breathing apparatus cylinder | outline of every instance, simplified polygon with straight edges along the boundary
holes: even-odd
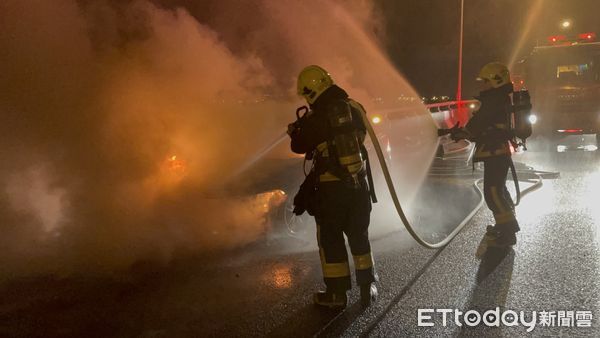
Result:
[[[332,139],[328,142],[329,154],[332,158],[337,159],[338,170],[341,169],[343,176],[350,177],[355,186],[359,185],[358,175],[363,169],[364,165],[360,145],[358,132],[354,124],[350,107],[347,103],[343,104],[334,104],[328,116],[332,134]]]
[[[524,145],[527,138],[532,135],[532,124],[530,120],[532,107],[530,95],[527,90],[521,90],[513,93],[514,121],[514,135],[520,139]]]

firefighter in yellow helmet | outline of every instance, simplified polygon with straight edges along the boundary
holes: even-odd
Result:
[[[294,153],[304,154],[313,161],[313,168],[306,178],[294,200],[295,213],[299,215],[306,211],[315,216],[317,227],[317,237],[326,291],[314,293],[314,303],[322,306],[344,308],[347,304],[347,290],[351,289],[351,275],[345,243],[344,234],[347,236],[354,262],[357,283],[360,287],[362,305],[367,306],[377,297],[377,290],[374,284],[376,277],[368,234],[371,208],[372,184],[367,183],[365,162],[367,155],[363,143],[366,133],[366,129],[360,115],[363,108],[359,103],[349,98],[344,90],[335,85],[329,73],[319,66],[312,65],[303,69],[298,76],[297,93],[305,99],[310,108],[304,116],[288,126],[288,133],[291,138],[291,148]]]
[[[511,164],[511,154],[510,143],[514,136],[510,131],[512,109],[511,96],[513,89],[508,68],[503,64],[494,61],[482,67],[477,80],[482,82],[483,89],[477,98],[481,103],[480,109],[475,113],[464,129],[459,132],[453,132],[453,139],[468,138],[476,142],[476,149],[473,162],[483,161],[484,165],[484,193],[486,204],[493,213],[496,225],[488,226],[485,239],[488,246],[497,247],[506,247],[516,244],[516,234],[520,229],[515,214],[513,201],[506,187],[507,174]]]

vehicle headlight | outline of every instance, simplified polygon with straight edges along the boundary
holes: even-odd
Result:
[[[532,124],[536,124],[537,120],[537,116],[533,114],[532,113],[529,117],[529,122]]]

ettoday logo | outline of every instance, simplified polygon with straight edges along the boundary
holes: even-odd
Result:
[[[435,326],[438,318],[441,317],[441,322],[442,326],[446,327],[451,319],[457,327],[467,326],[472,327],[483,325],[490,327],[497,327],[504,326],[509,327],[518,326],[522,326],[526,327],[527,333],[533,331],[538,325],[547,327],[551,326],[572,327],[591,327],[592,321],[592,311],[533,311],[529,312],[509,310],[501,311],[499,307],[481,313],[475,310],[471,310],[464,312],[457,309],[418,309],[418,326],[423,327],[430,327]]]

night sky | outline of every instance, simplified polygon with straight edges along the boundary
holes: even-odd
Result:
[[[386,20],[384,32],[374,32],[381,37],[385,36],[386,46],[391,58],[400,71],[402,71],[422,96],[445,95],[454,96],[456,89],[460,8],[460,0],[423,0],[415,1],[377,0],[378,6]],[[539,13],[519,55],[524,56],[528,54],[538,39],[545,40],[548,35],[560,34],[559,24],[562,19],[569,18],[573,21],[572,33],[587,32],[596,32],[600,34],[600,21],[597,16],[600,11],[600,1],[596,0],[465,0],[465,17],[463,97],[475,96],[478,87],[474,80],[481,66],[490,61],[498,61],[507,63],[523,31],[530,9],[536,2],[541,1]]]
[[[381,20],[376,23],[372,33],[378,38],[394,64],[409,80],[422,96],[445,95],[454,96],[456,92],[460,11],[460,0],[375,0],[375,16]],[[560,34],[559,22],[567,17],[573,21],[572,33],[585,32],[600,32],[600,21],[597,16],[600,11],[600,0],[465,0],[465,19],[463,97],[477,95],[478,87],[474,80],[481,66],[492,61],[508,62],[515,49],[517,42],[523,35],[528,16],[536,5],[540,9],[535,17],[531,30],[526,36],[519,54],[519,59],[527,55],[538,40],[544,41],[550,35]],[[165,7],[182,6],[201,22],[210,25],[221,20],[215,9],[227,2],[229,7],[235,2],[205,0],[152,0]],[[252,1],[239,1],[235,7],[239,8],[239,13],[228,12],[228,16],[252,12]],[[244,26],[231,27],[232,32],[244,32]],[[227,32],[220,32],[221,36],[227,37]],[[233,44],[228,48],[236,49]]]

